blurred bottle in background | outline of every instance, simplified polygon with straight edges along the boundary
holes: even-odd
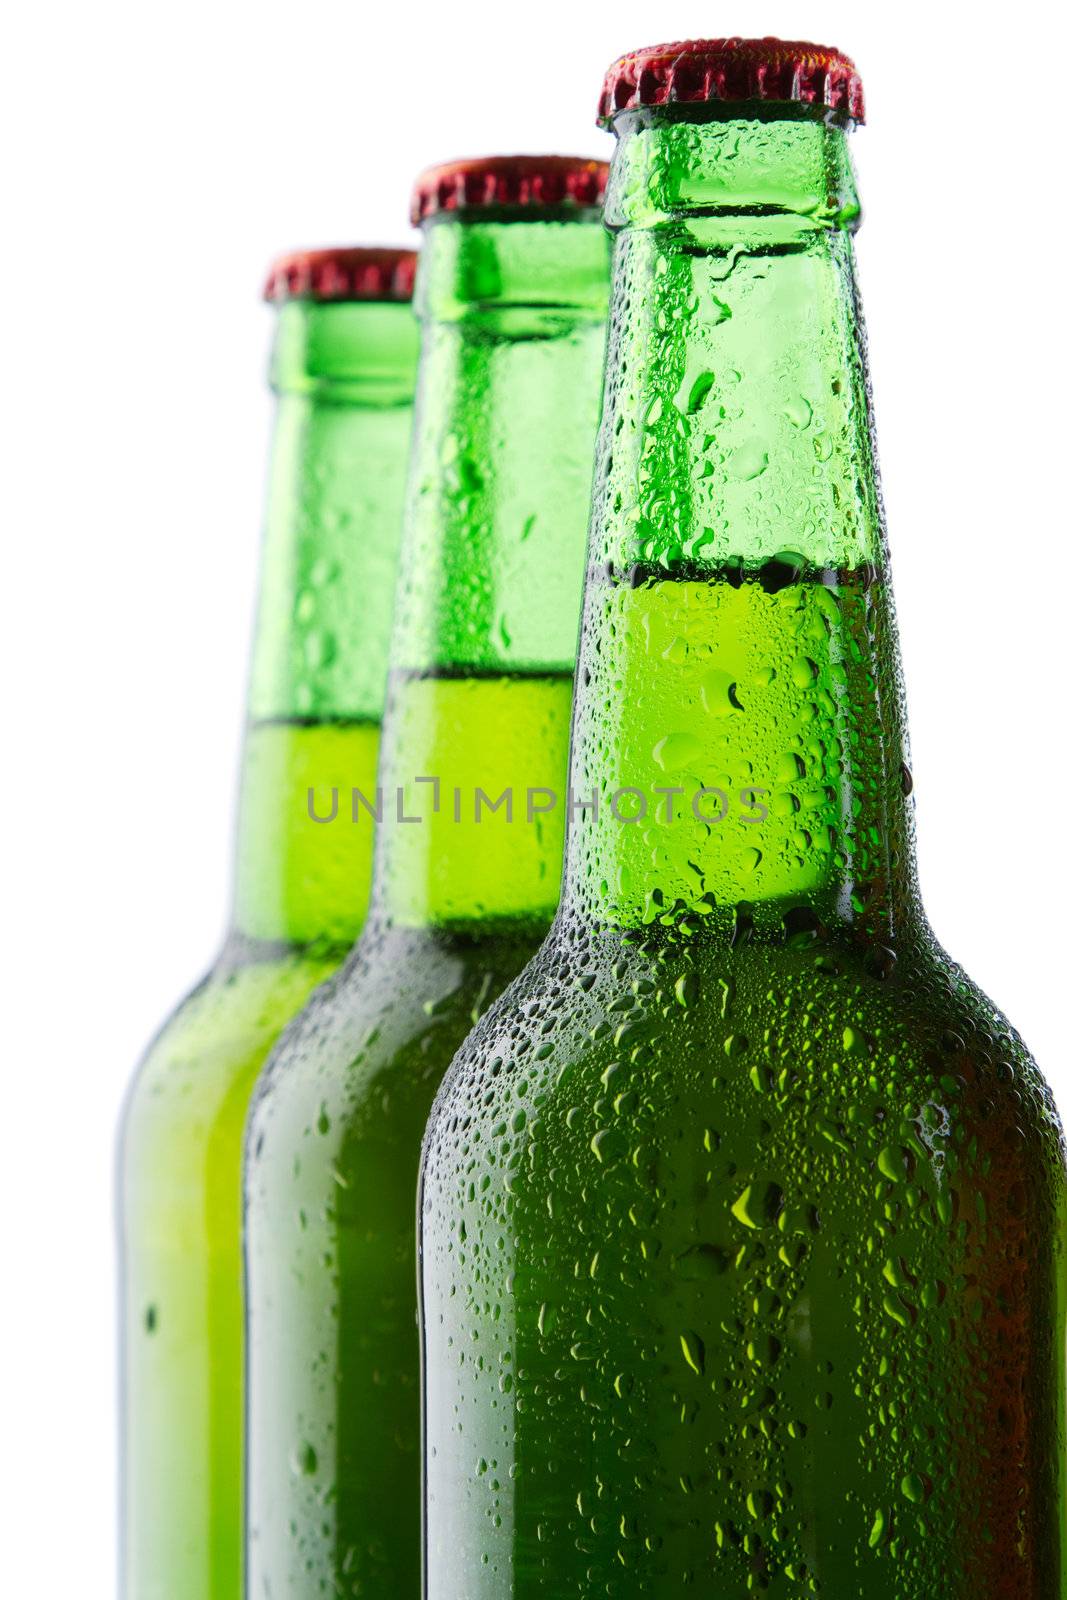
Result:
[[[420,1576],[419,1372],[415,1287],[415,1194],[421,1133],[440,1076],[479,1012],[522,967],[545,934],[558,900],[573,672],[606,317],[609,247],[599,211],[606,168],[577,157],[512,157],[458,163],[428,172],[416,187],[413,216],[425,229],[416,300],[422,329],[416,421],[383,744],[381,821],[369,925],[347,964],[285,1034],[264,1073],[249,1122],[245,1194],[249,1317],[249,1594],[254,1597],[415,1596]]]
[[[165,1024],[139,1069],[126,1106],[121,1151],[123,1294],[123,1563],[126,1600],[238,1600],[242,1585],[243,1315],[240,1242],[240,1155],[246,1109],[257,1072],[280,1030],[348,951],[364,920],[370,886],[371,827],[325,827],[333,790],[374,789],[417,354],[417,330],[410,304],[416,256],[407,250],[350,248],[293,255],[276,264],[265,293],[278,310],[271,371],[277,405],[240,802],[232,925],[208,975]]]

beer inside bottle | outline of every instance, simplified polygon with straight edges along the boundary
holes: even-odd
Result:
[[[731,40],[641,52],[610,73],[603,111],[619,137],[605,209],[615,236],[609,351],[578,668],[570,782],[574,791],[561,908],[544,948],[463,1045],[439,1092],[424,1147],[421,1213],[428,1600],[823,1596],[833,1600],[1058,1600],[1064,1591],[1064,1153],[1051,1097],[1016,1032],[933,940],[917,896],[903,708],[851,238],[859,214],[846,137],[863,104],[851,62],[814,46]]]
[[[415,215],[426,226],[416,299],[422,330],[417,409],[379,786],[349,800],[333,827],[361,830],[370,806],[380,815],[370,921],[350,959],[284,1035],[265,1072],[250,1115],[246,1162],[246,1253],[249,1306],[249,1592],[252,1597],[414,1596],[420,1573],[419,1385],[415,1258],[415,1198],[420,1142],[433,1095],[453,1053],[482,1009],[525,964],[545,934],[559,897],[569,719],[607,304],[608,244],[599,213],[603,166],[565,157],[518,157],[433,169],[417,185]]]
[[[370,883],[371,831],[318,826],[335,789],[374,785],[418,340],[409,302],[415,258],[409,251],[345,250],[286,259],[272,272],[267,297],[279,305],[271,375],[277,403],[260,600],[243,765],[232,925],[213,968],[162,1029],[138,1072],[126,1111],[121,1154],[124,1358],[124,1588],[128,1600],[238,1600],[241,1592],[243,1324],[240,1241],[240,1154],[244,1119],[254,1079],[279,1031],[349,950],[365,915]]]

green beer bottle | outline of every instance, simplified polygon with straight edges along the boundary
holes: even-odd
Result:
[[[248,1384],[249,1590],[251,1597],[413,1596],[419,1588],[419,1394],[415,1256],[416,1185],[421,1134],[441,1075],[480,1011],[527,962],[546,933],[559,896],[568,732],[607,307],[609,249],[599,209],[607,167],[575,157],[512,157],[459,163],[427,172],[415,188],[414,219],[425,227],[415,304],[422,327],[414,439],[378,790],[346,799],[337,828],[362,829],[368,803],[380,816],[369,924],[348,961],[283,1037],[256,1092],[246,1142],[246,1253],[250,1335]]]
[[[560,911],[543,949],[465,1042],[439,1091],[424,1147],[421,1218],[428,1600],[822,1597],[829,1600],[1061,1600],[1064,1592],[1064,1151],[1052,1098],[1017,1034],[932,938],[917,895],[903,706],[851,236],[859,215],[846,132],[862,115],[861,85],[848,58],[813,45],[735,39],[658,47],[623,59],[609,73],[600,116],[619,136],[604,212],[615,239],[609,345],[572,735],[572,804]]]
[[[124,1589],[128,1600],[236,1600],[241,1593],[243,1328],[240,1237],[240,1163],[244,1120],[254,1080],[279,1031],[348,951],[363,921],[370,890],[370,830],[335,830],[311,820],[306,789],[316,784],[315,809],[325,815],[331,785],[374,785],[417,354],[417,328],[410,304],[416,257],[409,250],[351,249],[292,256],[276,264],[266,294],[278,309],[271,375],[277,401],[261,589],[242,777],[232,926],[210,972],[165,1025],[140,1068],[126,1108],[121,1155],[124,1374]]]

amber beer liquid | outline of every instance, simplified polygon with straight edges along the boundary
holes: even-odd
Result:
[[[1064,1145],[1049,1092],[1016,1032],[934,940],[923,915],[914,868],[911,781],[852,249],[858,206],[847,145],[863,96],[852,62],[832,50],[771,40],[722,40],[641,50],[610,71],[600,113],[619,138],[604,212],[615,237],[609,352],[576,687],[570,784],[588,804],[568,828],[562,905],[545,946],[463,1045],[438,1094],[423,1152],[421,1218],[428,1600],[820,1596],[830,1600],[1060,1600],[1064,1592]]]

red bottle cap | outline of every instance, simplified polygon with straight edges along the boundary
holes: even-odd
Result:
[[[602,204],[608,176],[608,164],[584,157],[551,155],[518,155],[474,158],[450,162],[427,169],[415,182],[411,204],[411,217],[415,226],[440,213],[483,208],[511,208],[521,210],[544,208],[596,208]]]
[[[264,289],[264,299],[275,304],[294,299],[303,299],[322,302],[365,301],[406,302],[412,298],[417,256],[415,250],[387,247],[341,247],[329,249],[293,252],[277,259],[271,266]]]
[[[622,56],[607,72],[599,104],[598,122],[608,127],[617,113],[635,108],[707,102],[791,103],[820,107],[861,123],[864,119],[863,85],[851,59],[835,49],[803,41],[786,41],[771,37],[757,39],[735,38],[684,41],[647,47]]]

